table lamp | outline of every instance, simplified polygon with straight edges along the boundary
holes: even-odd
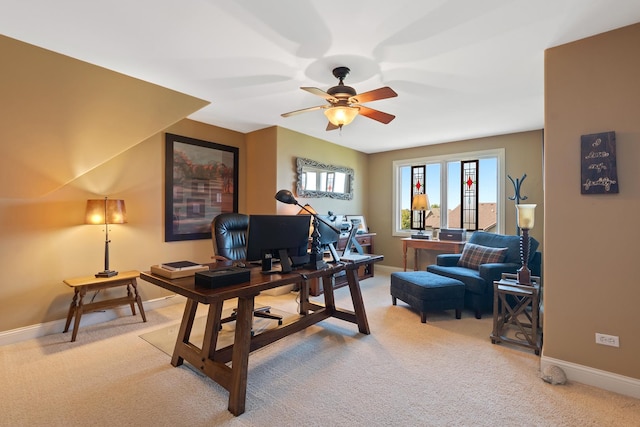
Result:
[[[411,236],[413,238],[418,238],[427,239],[430,237],[423,232],[426,227],[426,219],[433,214],[430,209],[430,205],[428,196],[425,192],[420,194],[417,194],[413,197],[412,202],[411,209],[415,211],[422,211],[423,217],[423,229],[418,231],[418,233]],[[425,216],[425,211],[427,213]]]
[[[111,277],[116,276],[118,272],[109,269],[109,245],[108,226],[111,224],[122,224],[127,222],[125,205],[124,200],[109,200],[106,196],[104,199],[93,199],[87,200],[85,222],[87,224],[103,224],[105,227],[105,245],[104,270],[95,274],[96,277]]]
[[[522,230],[522,234],[520,238],[520,251],[522,266],[517,272],[517,280],[519,284],[531,285],[531,273],[528,267],[529,254],[530,248],[529,230],[534,227],[535,217],[535,210],[536,204],[516,204],[517,214],[517,225]]]

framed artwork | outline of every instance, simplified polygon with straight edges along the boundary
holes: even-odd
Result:
[[[617,175],[616,156],[616,139],[614,131],[585,135],[581,135],[581,194],[614,194],[619,192],[619,187]]]
[[[165,241],[175,241],[205,239],[211,239],[211,220],[220,213],[237,212],[238,208],[237,186],[238,180],[238,148],[167,133],[165,137]]]
[[[358,234],[368,233],[368,228],[367,228],[364,216],[360,215],[346,215],[345,217],[347,222],[352,223],[352,220],[356,220],[359,221],[358,226]]]

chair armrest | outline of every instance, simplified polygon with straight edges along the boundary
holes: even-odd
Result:
[[[439,266],[447,266],[445,267],[457,266],[458,260],[460,259],[461,255],[462,254],[440,254],[436,256],[436,264]]]
[[[485,264],[481,264],[478,269],[481,277],[488,283],[493,287],[493,282],[501,279],[502,273],[516,273],[521,264],[515,263],[489,263]]]

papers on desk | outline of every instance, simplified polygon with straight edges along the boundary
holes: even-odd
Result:
[[[204,265],[189,261],[178,261],[176,262],[170,262],[161,264],[160,267],[167,270],[172,271],[179,271],[193,269],[197,269],[202,267]]]
[[[342,255],[340,256],[340,260],[349,261],[359,261],[371,258],[369,255],[351,254],[347,254],[349,255]]]
[[[173,279],[191,276],[194,276],[196,272],[209,270],[209,266],[201,264],[197,264],[189,261],[178,261],[180,262],[165,263],[151,266],[151,272],[166,278]]]

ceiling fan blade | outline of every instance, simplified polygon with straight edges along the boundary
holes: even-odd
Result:
[[[326,108],[326,106],[322,105],[324,106],[320,106],[310,107],[306,108],[285,113],[281,114],[282,117],[290,117],[290,116],[299,114],[311,111],[313,111]]]
[[[329,121],[327,126],[326,131],[329,131],[334,130],[340,128]]]
[[[337,102],[337,99],[328,93],[320,89],[313,87],[301,87],[301,89],[309,92],[313,94],[321,97],[329,101],[336,102]]]
[[[349,103],[363,103],[370,102],[378,100],[385,99],[398,96],[394,90],[389,87],[381,87],[381,88],[374,90],[355,95],[349,98]]]
[[[387,124],[393,120],[396,117],[393,115],[376,110],[360,105],[359,114],[382,123]]]

